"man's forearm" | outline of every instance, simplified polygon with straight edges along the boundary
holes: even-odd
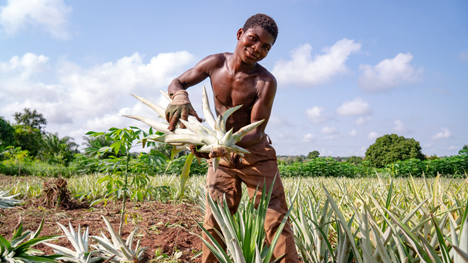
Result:
[[[173,80],[168,87],[168,92],[169,96],[173,95],[176,92],[181,90],[185,90],[187,88],[180,82],[181,81],[177,78]]]
[[[262,139],[264,135],[264,132],[251,132],[246,135],[237,143],[235,144],[243,148],[249,148],[254,146],[258,144]]]

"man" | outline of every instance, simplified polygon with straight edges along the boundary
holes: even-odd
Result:
[[[199,118],[190,103],[186,89],[210,77],[214,96],[216,113],[221,115],[228,109],[238,105],[244,105],[228,118],[226,130],[233,128],[235,132],[244,126],[260,120],[265,120],[262,124],[245,136],[237,145],[246,149],[250,152],[242,158],[232,153],[230,164],[221,158],[218,169],[214,172],[210,159],[207,180],[207,190],[213,199],[221,200],[225,194],[231,213],[236,213],[242,195],[241,182],[246,184],[251,199],[255,193],[255,189],[259,187],[256,200],[259,201],[262,191],[269,191],[274,179],[277,174],[265,222],[267,242],[271,242],[288,209],[285,198],[284,189],[279,174],[275,152],[268,137],[264,132],[270,116],[277,87],[276,80],[273,75],[258,63],[267,56],[275,41],[278,33],[277,25],[271,17],[263,14],[258,14],[249,18],[243,27],[237,31],[237,43],[234,53],[222,53],[209,56],[198,63],[194,68],[190,69],[172,81],[168,88],[168,92],[173,99],[166,111],[166,117],[169,123],[169,129],[173,131],[180,118],[186,120],[189,114]],[[298,262],[293,233],[288,222],[281,235],[274,251],[274,257],[286,256],[280,262],[286,263]],[[214,229],[219,227],[212,214],[208,205],[205,214],[204,227],[222,244]],[[217,262],[215,257],[205,245],[203,251],[202,262]],[[209,159],[210,155],[197,152],[194,146],[192,150],[197,156]],[[265,181],[266,188],[262,189]]]

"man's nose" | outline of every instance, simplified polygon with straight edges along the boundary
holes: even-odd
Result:
[[[258,43],[253,45],[252,44],[252,48],[255,52],[259,52],[259,48],[260,48]]]

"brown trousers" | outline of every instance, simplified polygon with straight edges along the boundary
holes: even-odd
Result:
[[[238,159],[229,163],[222,159],[221,160],[217,170],[213,172],[212,164],[210,160],[207,178],[207,191],[214,200],[222,200],[224,194],[232,215],[236,212],[240,203],[242,195],[241,182],[245,183],[248,190],[249,197],[252,198],[258,186],[258,190],[256,200],[256,206],[259,202],[264,189],[267,194],[276,175],[278,174],[274,183],[272,194],[267,212],[264,226],[266,233],[267,242],[270,243],[283,219],[288,210],[283,185],[279,175],[275,150],[268,141],[266,134],[261,141],[256,146],[246,149],[251,153],[246,155],[240,162]],[[276,258],[284,254],[286,256],[279,262],[284,263],[290,263],[299,262],[298,256],[295,245],[293,232],[288,221],[285,226],[276,246],[273,254]],[[216,233],[214,229],[220,229],[214,217],[208,204],[206,206],[204,226],[210,234],[214,236],[220,244],[224,244]],[[204,245],[203,249],[202,262],[207,263],[218,262],[213,253]],[[208,239],[204,233],[203,238]],[[265,182],[266,188],[263,188]]]

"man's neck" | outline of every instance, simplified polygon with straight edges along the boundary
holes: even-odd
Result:
[[[242,60],[239,55],[235,53],[232,54],[231,59],[229,59],[227,64],[229,69],[231,70],[235,73],[242,72],[248,74],[249,74],[256,70],[257,66],[257,63],[253,64],[248,64],[243,61]]]

